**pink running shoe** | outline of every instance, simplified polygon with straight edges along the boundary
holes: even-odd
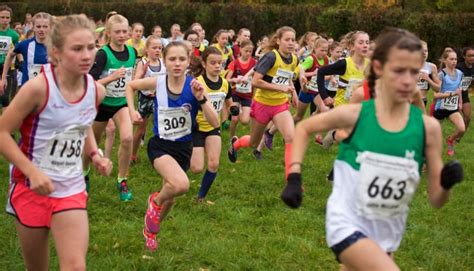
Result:
[[[158,243],[156,239],[156,235],[158,234],[160,230],[161,210],[161,206],[156,205],[153,199],[154,199],[158,196],[159,192],[155,192],[149,196],[148,201],[148,205],[146,213],[144,219],[144,228],[143,233],[145,240],[145,244],[147,248],[151,251],[155,251],[158,247]]]
[[[446,141],[447,143],[447,155],[449,156],[453,156],[455,154],[454,147],[454,141],[449,139],[448,137]]]

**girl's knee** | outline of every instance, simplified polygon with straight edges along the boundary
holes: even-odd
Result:
[[[208,170],[212,172],[217,172],[217,171],[219,167],[219,159],[217,158],[215,159],[209,159],[208,162]]]
[[[203,171],[203,164],[191,163],[190,168],[191,172],[195,174],[200,173]]]

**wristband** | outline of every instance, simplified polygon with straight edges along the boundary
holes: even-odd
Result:
[[[89,158],[92,160],[95,155],[100,155],[102,157],[104,156],[102,151],[101,149],[97,149],[93,151],[89,154]]]
[[[198,101],[199,104],[202,105],[206,103],[207,101],[207,100],[206,96],[203,96],[203,99],[199,100]]]

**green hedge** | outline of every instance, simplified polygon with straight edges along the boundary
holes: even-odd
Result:
[[[430,45],[430,55],[437,58],[445,46],[453,46],[459,48],[472,44],[474,33],[472,25],[474,18],[474,13],[428,13],[408,12],[399,8],[381,10],[377,9],[352,10],[337,8],[326,8],[320,5],[294,5],[290,6],[269,4],[265,5],[254,5],[233,3],[225,4],[214,3],[208,4],[179,2],[174,4],[140,3],[133,4],[104,2],[100,3],[85,2],[68,4],[44,3],[38,1],[34,3],[15,2],[7,4],[14,9],[14,20],[21,20],[26,12],[46,11],[52,14],[59,15],[75,13],[85,13],[95,18],[103,17],[108,11],[115,10],[129,18],[130,22],[142,22],[148,32],[154,24],[162,25],[165,34],[173,23],[178,23],[186,27],[196,21],[200,22],[206,30],[207,39],[211,39],[213,34],[220,28],[232,28],[237,30],[241,27],[246,27],[252,30],[252,37],[254,41],[264,34],[269,34],[281,25],[289,25],[296,29],[298,36],[309,30],[327,34],[337,38],[351,30],[366,30],[373,38],[386,26],[396,26],[405,28],[416,33]]]

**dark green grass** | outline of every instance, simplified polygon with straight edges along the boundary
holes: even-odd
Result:
[[[217,179],[206,198],[214,204],[197,204],[195,200],[202,174],[189,174],[191,185],[189,193],[177,199],[177,204],[162,225],[159,251],[154,254],[145,253],[142,231],[147,196],[161,187],[161,179],[148,162],[144,147],[140,151],[138,164],[132,166],[129,183],[134,195],[134,200],[126,203],[120,202],[115,184],[117,158],[113,157],[115,167],[113,175],[107,178],[92,174],[89,204],[90,240],[87,262],[89,270],[197,270],[201,268],[212,270],[337,270],[338,264],[326,244],[324,219],[326,202],[332,187],[326,180],[337,150],[335,145],[328,153],[312,142],[305,158],[303,171],[305,190],[304,204],[297,210],[288,209],[278,197],[284,185],[283,143],[280,135],[276,135],[273,152],[265,150],[263,160],[255,162],[248,149],[239,152],[239,161],[235,164],[229,163],[225,151],[228,140],[227,132],[223,132],[223,151]],[[427,199],[425,175],[412,203],[406,233],[395,259],[402,270],[472,270],[474,265],[473,252],[473,191],[471,177],[474,173],[472,153],[474,137],[471,130],[456,147],[456,158],[462,161],[465,171],[465,181],[454,188],[450,202],[440,210],[431,209]],[[22,270],[24,267],[14,226],[14,220],[3,212],[0,217],[0,270]],[[1,158],[0,176],[4,183],[0,189],[0,202],[6,203],[8,177],[7,162]],[[52,244],[50,269],[57,270],[58,264]],[[446,121],[443,126],[446,133],[453,128]],[[239,127],[240,135],[249,130]]]

